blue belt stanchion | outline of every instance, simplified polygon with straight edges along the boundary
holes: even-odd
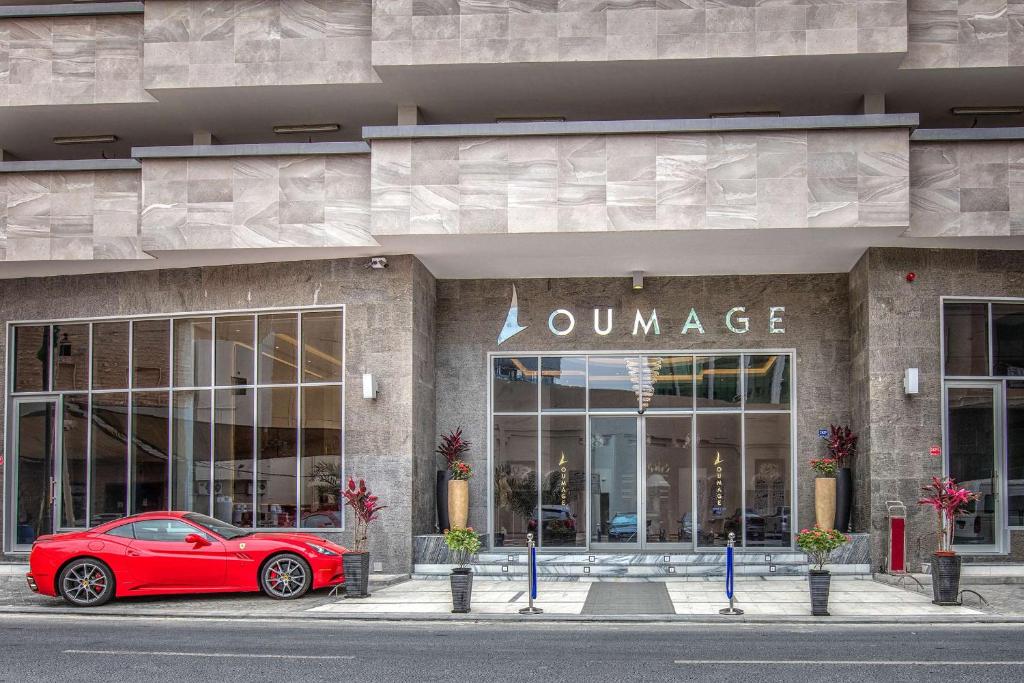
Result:
[[[543,612],[543,610],[534,606],[534,601],[537,597],[537,578],[536,547],[532,533],[528,533],[529,561],[529,606],[519,610],[519,614],[538,614]]]
[[[726,595],[729,600],[729,608],[724,608],[719,610],[720,614],[727,615],[742,615],[744,611],[734,607],[734,548],[735,534],[731,531],[728,536],[728,541],[726,551]]]

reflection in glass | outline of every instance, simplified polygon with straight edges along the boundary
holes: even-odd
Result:
[[[63,422],[61,470],[60,475],[61,485],[59,494],[61,515],[60,526],[64,528],[78,528],[87,526],[86,511],[86,495],[88,475],[87,461],[88,441],[88,396],[84,394],[68,394],[63,397]]]
[[[92,394],[91,417],[91,442],[92,446],[90,480],[90,492],[91,505],[89,525],[94,526],[125,516],[127,512],[127,482],[129,410],[127,393]]]
[[[665,408],[691,410],[694,404],[693,383],[693,356],[668,356],[660,357],[660,367],[654,381],[654,392],[650,404],[650,408]]]
[[[129,373],[128,359],[129,339],[129,322],[123,322],[110,322],[94,323],[92,327],[92,349],[93,353],[92,376],[92,389],[128,389]]]
[[[586,357],[546,357],[542,359],[542,374],[541,397],[543,410],[575,409],[580,410],[584,409],[586,404]]]
[[[963,376],[988,375],[989,371],[987,327],[987,303],[945,303],[943,318],[943,342],[945,346],[945,375],[950,376]]]
[[[710,408],[737,407],[740,403],[739,370],[739,356],[697,356],[696,361],[696,404],[698,408]]]
[[[132,489],[131,514],[167,509],[168,444],[169,394],[165,392],[136,392],[132,394],[132,427],[131,472]]]
[[[494,358],[493,404],[494,412],[537,412],[537,400],[538,362],[536,357],[523,357],[519,358]]]
[[[494,503],[495,547],[508,546],[522,547],[527,545],[526,533],[536,531],[538,483],[537,474],[538,437],[538,416],[493,416]]]
[[[174,387],[201,387],[210,386],[212,377],[211,368],[212,318],[207,318],[174,319]]]
[[[625,543],[634,544],[638,542],[637,515],[638,509],[637,490],[637,417],[591,417],[591,440],[590,447],[591,469],[591,541],[597,543]]]
[[[695,531],[692,510],[692,416],[646,416],[645,421],[645,435],[646,453],[644,483],[646,490],[646,542],[651,543],[681,543],[692,544]]]
[[[215,318],[215,386],[235,386],[250,385],[255,383],[253,346],[255,331],[254,316],[227,316]]]
[[[208,515],[210,511],[210,428],[212,401],[212,390],[174,391],[172,420],[173,440],[173,450],[171,468],[171,508],[177,510],[188,510]]]
[[[1024,381],[1007,382],[1007,476],[1007,492],[1009,527],[1024,527]]]
[[[996,541],[996,480],[993,389],[987,388],[949,387],[947,391],[949,450],[949,475],[961,485],[981,495],[980,500],[970,503],[965,514],[956,519],[954,534],[954,545],[994,545]]]
[[[542,416],[541,447],[541,519],[540,545],[546,547],[583,547],[586,543],[585,529],[586,525],[586,416],[559,416]]]
[[[735,533],[737,546],[742,542],[741,485],[741,435],[740,414],[720,414],[706,413],[697,415],[697,533],[699,546],[726,546],[729,532]]]
[[[297,387],[259,388],[257,402],[258,408],[257,475],[258,511],[257,526],[267,528],[296,527],[296,493],[298,421]]]
[[[340,496],[342,440],[342,386],[307,386],[302,388],[300,526],[306,528],[342,527],[342,501]]]
[[[750,409],[764,410],[773,409],[788,409],[790,402],[790,380],[789,357],[784,355],[769,355],[767,356],[744,356],[744,365],[746,401],[745,408]]]
[[[636,367],[641,359],[637,356],[623,357],[591,356],[589,360],[588,376],[590,409],[620,409],[637,410],[639,406],[638,389],[630,375],[629,366],[631,361]]]
[[[252,527],[254,523],[252,508],[253,498],[253,488],[254,390],[250,388],[215,390],[214,431],[214,462],[213,475],[214,497],[214,517],[241,527]]]
[[[89,373],[89,328],[87,324],[76,325],[54,325],[52,357],[53,361],[53,389],[57,391],[88,391]]]
[[[791,452],[790,439],[790,416],[785,413],[772,414],[745,414],[746,535],[745,547],[788,547],[791,543],[791,511],[789,491]]]
[[[260,315],[258,321],[258,347],[259,351],[258,374],[260,384],[289,384],[297,383],[298,355],[298,316],[294,313]]]
[[[49,391],[49,360],[51,348],[49,340],[50,330],[49,326],[16,326],[15,331],[14,390],[18,392],[32,392]]]
[[[33,543],[40,535],[53,533],[53,521],[49,498],[51,479],[54,475],[54,453],[55,407],[54,402],[32,401],[17,404],[17,472],[16,543],[27,545]]]
[[[993,374],[997,376],[1012,376],[1019,377],[1024,376],[1024,305],[1018,304],[1012,304],[992,303],[993,350],[994,362]]]
[[[169,369],[170,321],[166,319],[159,320],[138,320],[133,323],[132,337],[133,357],[133,388],[153,388],[169,386]]]
[[[343,315],[341,310],[302,313],[302,330],[303,346],[302,350],[303,382],[342,381],[343,355]]]

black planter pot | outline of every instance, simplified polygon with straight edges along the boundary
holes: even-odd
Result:
[[[345,578],[345,598],[349,599],[370,597],[368,590],[369,568],[369,552],[348,552],[343,555],[343,566]]]
[[[959,588],[962,560],[960,556],[954,555],[932,555],[931,568],[933,592],[933,603],[942,606],[952,606],[958,604]]]
[[[448,509],[448,487],[447,483],[451,478],[451,473],[447,470],[442,470],[436,472],[436,486],[435,493],[437,512],[437,518],[438,530],[442,532],[450,528]]]
[[[835,517],[834,528],[842,533],[848,533],[850,529],[851,514],[853,495],[853,489],[851,468],[846,467],[837,469],[836,482],[836,513]]]
[[[830,616],[828,609],[828,604],[831,578],[830,571],[810,569],[808,578],[809,582],[812,610],[812,616]]]
[[[450,577],[453,609],[451,613],[469,613],[471,610],[471,599],[473,579],[473,575],[471,569],[467,568],[458,568],[452,570]]]

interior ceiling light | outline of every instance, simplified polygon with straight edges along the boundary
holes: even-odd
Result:
[[[341,129],[340,124],[334,123],[323,123],[321,124],[285,125],[274,126],[272,131],[276,134],[301,134],[312,133],[335,132]]]
[[[52,138],[52,142],[59,145],[78,144],[111,143],[115,142],[119,139],[116,135],[109,134],[105,135],[68,136]]]
[[[781,112],[777,111],[751,111],[749,112],[728,112],[714,113],[710,114],[710,118],[727,118],[750,117],[781,117]]]
[[[545,117],[499,117],[495,119],[496,123],[520,123],[543,122],[564,122],[566,121],[565,117],[559,116],[551,116]]]
[[[662,357],[646,357],[627,357],[625,363],[632,388],[639,401],[639,412],[644,413],[649,406],[654,393],[654,385],[658,381],[662,364]]]
[[[977,107],[955,107],[950,110],[952,114],[958,116],[974,116],[997,115],[1018,115],[1024,113],[1024,106],[981,106]]]

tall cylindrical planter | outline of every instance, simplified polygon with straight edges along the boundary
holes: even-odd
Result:
[[[450,526],[446,528],[467,528],[468,524],[469,497],[468,480],[451,480],[447,482],[448,490],[448,513]]]
[[[831,477],[817,477],[815,481],[815,506],[816,526],[825,530],[831,530],[836,517],[836,479]]]
[[[836,507],[834,528],[842,533],[848,533],[850,530],[850,525],[853,493],[852,474],[849,467],[838,468],[836,480]]]
[[[438,530],[442,532],[450,528],[448,508],[448,482],[451,477],[450,471],[446,470],[437,471],[436,478],[436,486],[435,493],[436,501]]]
[[[471,569],[467,568],[458,568],[452,570],[450,577],[452,600],[452,613],[469,613],[471,610],[471,599],[473,579],[473,575]]]
[[[812,616],[829,616],[828,607],[830,584],[831,576],[829,570],[822,570],[810,569],[808,577],[809,582],[812,612]]]
[[[936,555],[932,557],[931,567],[934,604],[945,606],[957,605],[962,562],[962,558],[957,555]]]
[[[369,598],[368,588],[369,570],[369,552],[347,552],[342,555],[345,580],[345,598],[351,599],[356,598]]]

